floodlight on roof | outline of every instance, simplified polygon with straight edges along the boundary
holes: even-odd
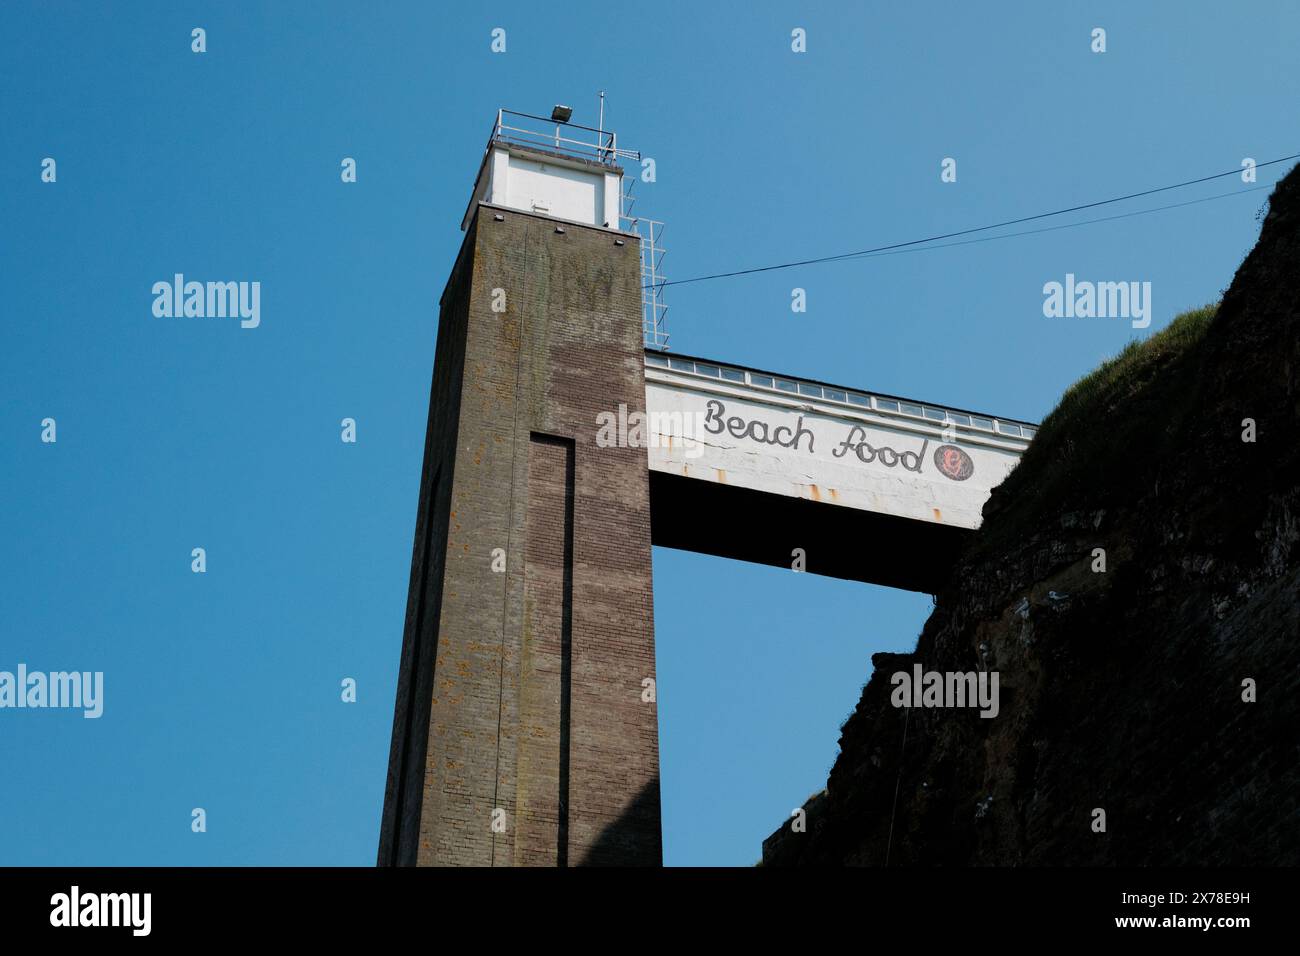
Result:
[[[571,107],[557,104],[554,107],[550,118],[557,123],[566,123],[571,119],[573,111]]]

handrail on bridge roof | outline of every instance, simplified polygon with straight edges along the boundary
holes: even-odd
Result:
[[[940,425],[950,423],[1000,436],[1030,440],[1036,435],[1037,424],[878,393],[838,386],[815,380],[784,375],[743,366],[673,353],[647,349],[644,356],[647,365],[785,394],[819,399],[830,402],[927,420]]]

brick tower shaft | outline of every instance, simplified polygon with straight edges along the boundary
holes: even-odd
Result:
[[[606,226],[599,200],[591,223],[565,220],[508,201],[504,183],[481,185],[466,219],[466,238],[443,295],[379,852],[380,865],[504,865],[661,864],[656,705],[642,682],[654,676],[649,487],[645,448],[597,447],[600,413],[645,410],[638,237]],[[549,157],[511,146],[505,161],[554,169]],[[502,168],[500,152],[490,148],[484,169]],[[609,182],[610,164],[592,162],[594,176]]]

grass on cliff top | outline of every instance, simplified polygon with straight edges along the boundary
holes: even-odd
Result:
[[[1106,361],[1066,390],[1056,407],[1040,425],[1038,438],[1047,437],[1050,442],[1095,422],[1097,415],[1116,412],[1147,387],[1155,370],[1180,357],[1203,338],[1218,308],[1217,303],[1182,313],[1165,328],[1147,339],[1130,341],[1119,355]]]
[[[1130,341],[1118,356],[1107,360],[1067,389],[1054,410],[1042,421],[1034,441],[1011,474],[996,491],[988,525],[973,548],[983,554],[1006,544],[1009,535],[1021,536],[1046,522],[1055,525],[1060,511],[1088,507],[1107,499],[1114,484],[1140,477],[1133,467],[1135,453],[1153,459],[1189,407],[1190,392],[1196,385],[1196,346],[1203,340],[1219,306],[1212,304],[1180,314],[1164,329],[1146,339]]]

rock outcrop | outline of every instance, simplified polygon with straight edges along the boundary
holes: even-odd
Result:
[[[1259,240],[1217,307],[1185,315],[1160,334],[1132,347],[1068,391],[1019,465],[987,502],[983,525],[944,589],[912,655],[874,655],[875,671],[846,724],[825,794],[808,805],[806,833],[791,833],[788,822],[764,843],[764,865],[1223,865],[1300,864],[1300,389],[1300,170],[1293,170],[1273,192]],[[982,718],[976,709],[894,707],[890,676],[919,662],[926,671],[999,673],[1000,705],[996,718]]]

